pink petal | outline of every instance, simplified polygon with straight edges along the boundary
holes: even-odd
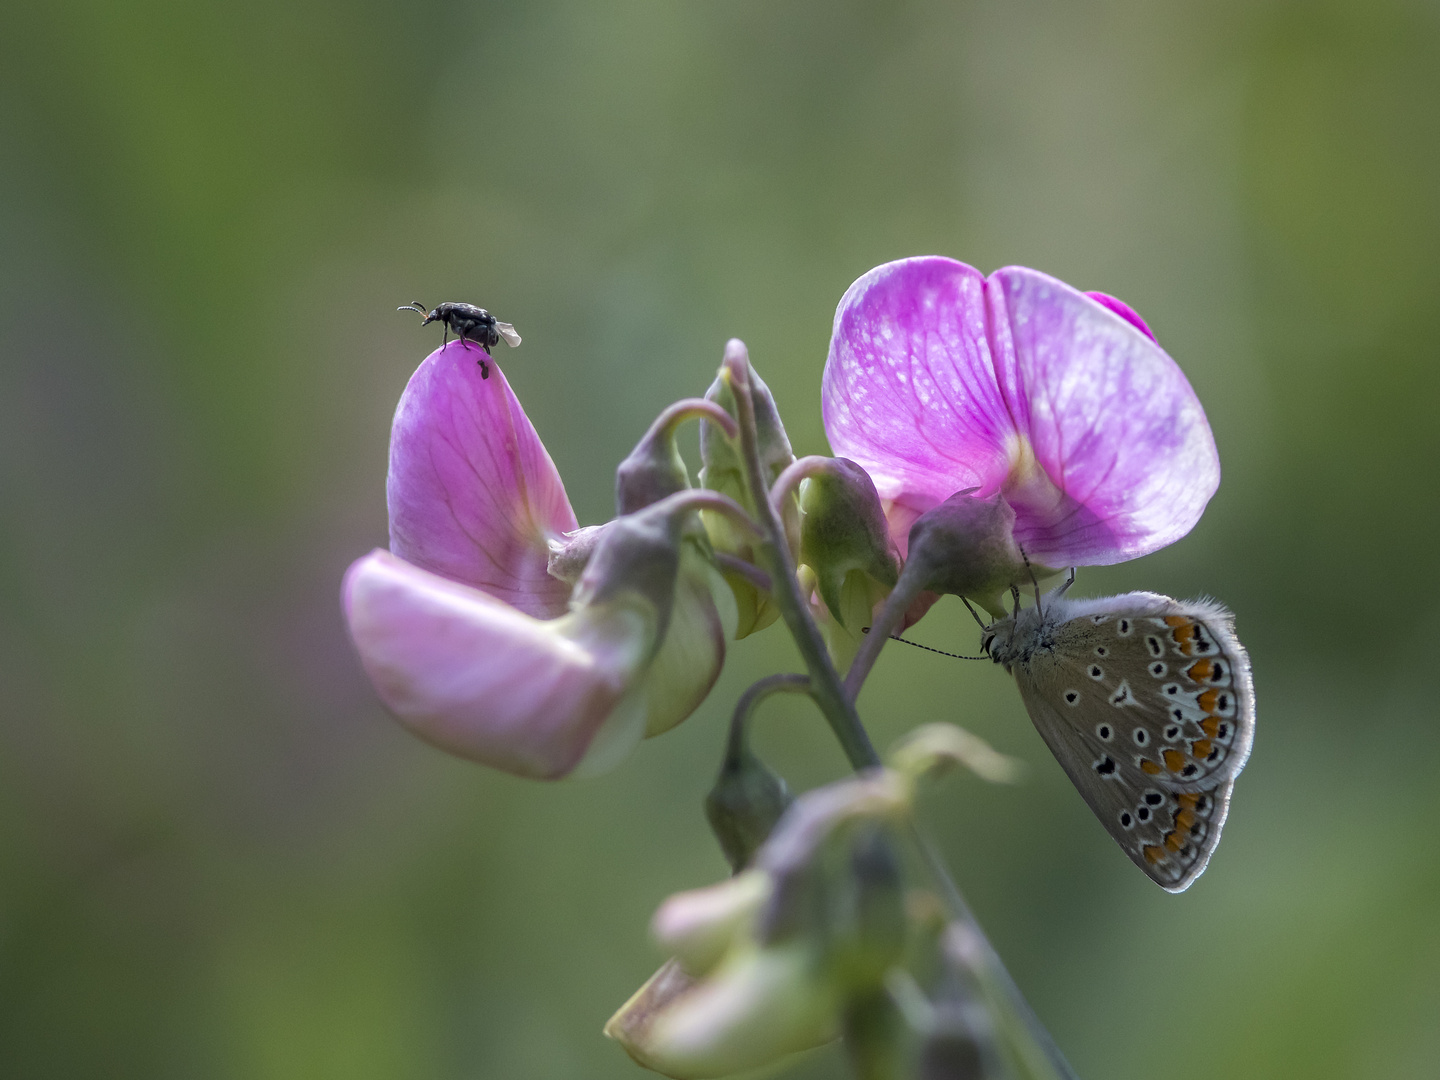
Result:
[[[983,276],[970,266],[944,257],[916,257],[879,266],[854,282],[839,304],[822,384],[822,413],[833,454],[856,460],[871,476],[882,499],[895,503],[886,514],[903,552],[908,528],[914,518],[959,490],[979,486],[982,495],[994,492],[1008,472],[1008,453],[1016,430],[1000,389],[1001,375],[1010,383],[1013,360],[1007,355],[995,356],[987,337]]]
[[[607,624],[581,624],[579,614],[547,622],[533,618],[480,591],[413,566],[379,549],[356,561],[346,574],[342,595],[350,632],[369,675],[385,703],[413,733],[446,751],[521,776],[549,779],[567,775],[579,762],[646,657],[653,640],[634,614],[621,608]]]
[[[1004,389],[1019,431],[1028,438],[1044,477],[1005,495],[1017,511],[1015,537],[1031,559],[1051,567],[1108,564],[1143,555],[1181,538],[1195,524],[1220,481],[1218,456],[1204,411],[1181,370],[1167,354],[1120,315],[1060,281],[1028,268],[1011,267],[992,273],[987,286],[996,337],[1008,336],[1016,358],[1015,382]]]
[[[392,431],[387,489],[392,551],[413,564],[480,589],[530,615],[549,619],[565,612],[570,587],[547,574],[547,538],[579,527],[559,474],[498,365],[489,362],[491,378],[482,380],[477,358],[486,354],[475,346],[454,342],[428,356],[414,373],[399,402]]]
[[[1087,291],[1085,294],[1133,325],[1153,341],[1158,341],[1148,325],[1136,311],[1123,301],[1100,291]]]

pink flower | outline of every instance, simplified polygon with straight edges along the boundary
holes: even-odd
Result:
[[[910,527],[919,515],[966,488],[982,499],[998,493],[1015,511],[1014,538],[1030,561],[1047,568],[1115,563],[1143,555],[1177,540],[1193,527],[1219,483],[1218,456],[1204,411],[1182,372],[1131,308],[1108,296],[1083,293],[1038,271],[1010,266],[985,277],[968,265],[943,257],[916,257],[879,266],[854,282],[838,306],[822,389],[823,418],[833,452],[859,462],[875,479],[896,543],[905,551]]]
[[[430,355],[414,373],[399,402],[392,430],[387,494],[392,552],[413,564],[453,580],[468,583],[530,615],[547,619],[565,612],[570,587],[548,574],[549,541],[579,527],[556,467],[497,364],[494,381],[479,378],[475,347],[454,342]]]
[[[643,737],[668,729],[696,707],[716,678],[736,622],[730,590],[683,527],[699,503],[717,509],[721,496],[685,490],[565,543],[578,526],[557,470],[497,364],[491,379],[482,379],[473,349],[455,342],[425,358],[401,396],[392,433],[388,494],[392,551],[374,551],[351,565],[341,591],[345,614],[362,663],[387,707],[416,735],[451,753],[525,777],[553,778],[612,766]],[[546,567],[557,552],[568,576],[553,576]]]

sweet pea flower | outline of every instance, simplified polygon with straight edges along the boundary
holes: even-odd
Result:
[[[443,750],[517,775],[547,779],[604,769],[619,760],[639,739],[673,727],[700,703],[717,676],[736,621],[731,592],[694,538],[698,509],[745,515],[717,493],[683,490],[601,527],[580,530],[557,470],[498,365],[483,380],[472,347],[455,342],[429,355],[412,377],[395,412],[387,490],[392,548],[357,559],[346,575],[341,595],[352,638],[381,698],[407,728]]]
[[[1132,308],[1104,294],[1086,294],[1035,270],[1010,266],[985,277],[968,265],[944,257],[917,257],[877,266],[854,283],[838,305],[822,388],[822,418],[834,453],[853,459],[869,472],[881,496],[894,540],[903,553],[915,520],[961,491],[1013,512],[1012,536],[1019,552],[1040,570],[1121,562],[1155,551],[1188,533],[1220,482],[1218,456],[1204,411],[1182,372]]]

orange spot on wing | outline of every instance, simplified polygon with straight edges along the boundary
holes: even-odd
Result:
[[[1202,759],[1208,756],[1212,748],[1211,740],[1205,739],[1194,742],[1191,747],[1193,755],[1197,758]]]
[[[1178,852],[1184,844],[1184,838],[1179,830],[1175,830],[1166,835],[1164,839],[1165,847],[1172,852]]]
[[[1165,851],[1162,847],[1155,845],[1146,845],[1142,851],[1147,862],[1154,864],[1165,861],[1166,857]]]
[[[1220,722],[1218,718],[1214,716],[1208,716],[1199,723],[1205,734],[1213,738],[1217,735]]]
[[[1177,795],[1177,800],[1184,812],[1193,811],[1197,804],[1199,797],[1197,793],[1186,792]]]
[[[1161,767],[1153,761],[1148,759],[1143,759],[1140,763],[1140,767],[1147,775],[1157,775],[1161,773]]]
[[[1220,691],[1216,689],[1211,689],[1201,693],[1197,699],[1197,703],[1207,714],[1214,711]]]
[[[1185,763],[1185,758],[1179,751],[1168,748],[1162,751],[1162,756],[1166,766],[1171,772],[1180,772]]]
[[[1193,826],[1196,819],[1193,809],[1187,808],[1179,811],[1175,816],[1175,823],[1178,828],[1188,833]]]
[[[1209,680],[1213,672],[1213,664],[1211,660],[1207,659],[1202,659],[1194,664],[1187,670],[1187,674],[1192,681],[1199,682]]]
[[[1170,627],[1177,630],[1181,628],[1193,626],[1193,622],[1188,617],[1177,615],[1164,616],[1164,622]]]

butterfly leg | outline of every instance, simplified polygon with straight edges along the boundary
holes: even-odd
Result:
[[[1037,578],[1034,572],[1033,568],[1022,546],[1019,549],[1026,568],[1031,578],[1035,596],[1035,604],[1038,613],[1040,607],[1041,596]]]
[[[1077,570],[1077,567],[1070,567],[1066,581],[1058,588],[1057,596],[1063,596],[1066,591],[1075,583]]]

